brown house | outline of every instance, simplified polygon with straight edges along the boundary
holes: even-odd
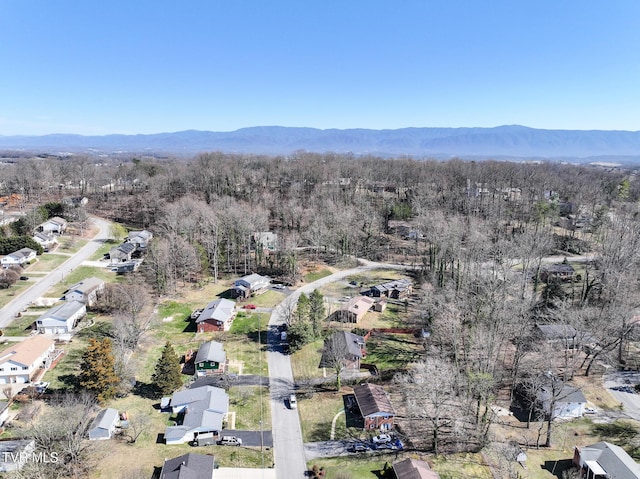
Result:
[[[343,308],[339,309],[331,314],[328,319],[331,321],[354,323],[360,322],[364,316],[371,308],[374,304],[375,300],[369,297],[362,296],[358,296],[351,299]]]
[[[432,470],[427,462],[409,458],[393,464],[393,469],[397,479],[440,479],[440,475]]]
[[[393,429],[395,412],[385,391],[382,387],[374,384],[367,383],[354,386],[354,395],[364,421],[364,429],[369,430],[375,429],[386,430]]]
[[[203,310],[196,320],[197,332],[225,331],[229,330],[232,322],[236,315],[235,310],[235,302],[229,300],[224,298],[220,298],[209,303]]]

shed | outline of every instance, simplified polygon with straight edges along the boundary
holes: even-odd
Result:
[[[103,440],[110,439],[119,421],[119,415],[117,410],[112,408],[107,408],[100,411],[92,423],[89,429],[89,440]]]

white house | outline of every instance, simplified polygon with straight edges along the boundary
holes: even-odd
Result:
[[[36,258],[37,252],[29,248],[23,248],[15,252],[9,254],[0,259],[0,264],[7,267],[14,265],[24,265]]]
[[[126,241],[136,246],[136,248],[144,250],[146,248],[153,237],[152,233],[146,230],[140,231],[133,231],[129,232],[128,236]]]
[[[51,234],[52,233],[62,234],[65,230],[67,226],[67,221],[59,216],[50,218],[39,226],[40,231]]]
[[[54,247],[57,242],[57,240],[55,236],[41,232],[35,232],[32,237],[37,243],[41,245],[44,250],[47,251]]]
[[[560,389],[552,384],[543,387],[540,392],[538,398],[541,403],[545,412],[549,414],[551,407],[551,403],[553,403],[553,411],[552,418],[555,419],[565,420],[583,417],[587,402],[585,397],[581,390],[565,383]]]
[[[235,281],[234,285],[232,289],[235,296],[238,297],[247,298],[258,293],[264,292],[269,285],[271,280],[270,278],[255,273],[243,277]]]
[[[77,301],[86,304],[88,308],[94,306],[97,300],[98,295],[105,289],[105,282],[101,279],[95,277],[91,277],[83,280],[69,288],[65,293],[65,301]]]
[[[52,308],[39,317],[36,322],[37,331],[43,334],[49,334],[54,335],[70,333],[80,319],[86,315],[86,304],[75,300],[66,302]]]
[[[89,429],[89,440],[103,440],[110,439],[116,428],[119,422],[119,415],[117,410],[112,408],[105,408],[100,411],[92,423]]]
[[[40,369],[46,369],[50,366],[51,360],[51,355],[55,347],[54,341],[46,337],[45,336],[32,336],[21,342],[0,353],[0,384],[19,383],[29,383]]]
[[[216,434],[223,430],[223,423],[226,418],[229,407],[229,397],[224,389],[211,386],[205,386],[175,392],[171,398],[162,398],[161,407],[171,409],[172,413],[184,413],[182,424],[167,427],[165,433],[165,444],[183,444],[194,440],[198,433],[212,432]]]

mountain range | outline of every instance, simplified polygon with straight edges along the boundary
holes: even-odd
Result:
[[[640,163],[640,131],[580,130],[559,130],[537,129],[516,125],[489,128],[408,128],[383,130],[361,129],[322,129],[272,126],[250,127],[228,132],[218,132],[190,130],[172,133],[90,136],[59,134],[36,136],[0,136],[0,149],[53,153],[65,152],[98,155],[108,155],[121,153],[190,156],[201,152],[214,151],[249,154],[288,155],[296,151],[348,153],[356,155],[373,155],[386,157],[441,158],[456,157],[474,159],[537,159],[591,161],[612,161],[627,163]]]

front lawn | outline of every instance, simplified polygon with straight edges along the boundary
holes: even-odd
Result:
[[[351,388],[343,388],[340,392],[336,391],[320,392],[312,392],[308,398],[305,394],[297,394],[303,438],[304,442],[326,441],[330,440],[332,422],[336,414],[340,411],[344,409],[343,395],[353,392]],[[336,421],[336,439],[351,437],[355,435],[365,437],[364,432],[359,430],[347,430],[345,415],[340,413]]]
[[[376,333],[370,337],[366,344],[367,355],[364,361],[377,366],[379,370],[386,370],[403,369],[410,363],[416,362],[425,358],[426,352],[421,340],[413,335],[409,334]]]
[[[70,257],[66,255],[61,255],[53,253],[46,253],[42,255],[37,257],[37,261],[27,267],[25,271],[28,273],[41,272],[49,272],[62,264],[66,261],[70,259]]]
[[[322,376],[323,372],[319,367],[321,356],[321,351],[324,344],[323,339],[319,339],[305,346],[291,355],[291,363],[293,375],[296,380],[305,379]]]

